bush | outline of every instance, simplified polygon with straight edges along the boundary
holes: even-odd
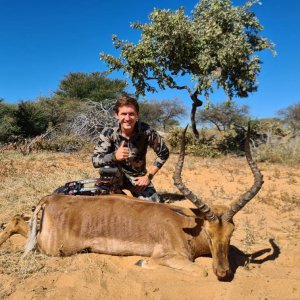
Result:
[[[215,133],[217,130],[205,130],[203,129],[199,131],[199,139],[194,138],[193,132],[187,131],[186,136],[186,151],[191,154],[196,156],[205,157],[219,157],[223,153],[218,149],[218,145]],[[183,129],[179,128],[174,128],[168,133],[166,141],[171,146],[171,150],[179,150],[181,146],[182,134]]]
[[[48,125],[48,121],[46,117],[42,108],[35,102],[31,102],[27,101],[28,102],[21,101],[18,105],[16,110],[14,114],[16,124],[19,128],[19,133],[24,137],[34,137],[43,133],[46,131]]]
[[[203,144],[204,145],[192,145],[188,147],[188,152],[195,156],[200,157],[216,158],[221,156],[222,154],[221,152],[216,149],[214,149],[211,145],[207,145]]]
[[[14,119],[12,117],[8,116],[4,116],[1,120],[0,125],[0,142],[4,142],[5,143],[9,142],[13,142],[18,139],[19,128],[15,123]]]
[[[173,150],[179,150],[180,148],[182,137],[182,132],[183,132],[182,128],[174,128],[169,131],[169,132],[166,139],[167,142],[170,146],[172,151]],[[192,142],[194,139],[193,135],[191,132],[187,131],[186,134],[186,143],[187,145],[192,144]]]
[[[14,116],[16,109],[16,105],[8,104],[3,101],[5,100],[0,98],[0,143],[3,142],[3,143],[16,141],[15,140],[17,136],[19,132],[19,128],[15,122]]]
[[[256,160],[261,162],[280,163],[295,164],[300,163],[300,141],[299,139],[297,140],[293,140],[283,144],[273,145],[262,145],[256,149]]]
[[[242,130],[238,132],[234,130],[227,130],[229,131],[222,132],[218,134],[216,144],[217,142],[217,149],[223,154],[239,154],[244,151],[244,146],[245,134]]]
[[[234,130],[229,130],[225,132],[220,132],[215,129],[211,128],[212,129],[201,129],[199,132],[199,139],[194,138],[193,132],[187,131],[186,136],[186,151],[196,156],[207,157],[217,157],[231,153],[239,153],[243,151],[244,132],[237,132]],[[182,128],[176,128],[169,131],[167,138],[166,139],[172,150],[179,150],[181,145],[182,133]]]

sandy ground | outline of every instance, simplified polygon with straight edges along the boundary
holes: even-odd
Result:
[[[25,239],[17,234],[11,238],[0,247],[0,299],[190,299],[300,299],[300,249],[299,244],[300,170],[299,166],[289,166],[266,164],[259,164],[265,179],[265,183],[260,193],[241,211],[235,217],[236,230],[231,241],[230,257],[231,267],[234,272],[234,278],[229,282],[219,282],[213,273],[211,266],[212,257],[199,257],[195,263],[205,267],[209,276],[203,277],[160,266],[153,270],[145,269],[134,265],[141,257],[122,257],[89,253],[63,258],[54,258],[35,253],[22,261],[21,257]],[[13,214],[23,212],[30,215],[30,208],[37,200],[65,182],[71,180],[97,177],[97,172],[91,166],[88,153],[72,154],[52,154],[40,153],[24,156],[14,153],[4,153],[0,158],[0,223],[7,222]],[[243,158],[204,159],[187,157],[183,174],[184,181],[193,192],[199,195],[209,204],[229,204],[252,185],[252,176]],[[154,183],[158,190],[170,203],[186,207],[192,207],[189,201],[184,199],[172,184],[172,177],[176,155],[172,155],[168,162],[154,179]]]

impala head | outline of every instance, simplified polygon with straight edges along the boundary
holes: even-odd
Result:
[[[203,225],[203,230],[207,238],[212,257],[212,261],[213,271],[219,280],[224,280],[231,279],[232,275],[229,264],[228,257],[229,250],[230,244],[230,240],[234,230],[234,224],[232,220],[227,221],[222,218],[223,214],[228,208],[224,206],[219,206],[217,207],[213,207],[213,210],[215,217],[212,221],[205,221]]]
[[[29,220],[29,217],[26,217],[22,215],[15,215],[11,221],[9,223],[5,224],[1,224],[1,228],[4,230],[0,232],[0,245],[1,245],[13,234],[18,233],[24,236],[26,236],[27,235],[28,225],[26,222]]]
[[[224,206],[214,206],[212,209],[198,197],[189,190],[182,182],[181,173],[183,166],[185,151],[185,135],[187,128],[184,129],[182,140],[181,149],[173,177],[174,183],[184,196],[192,202],[200,211],[204,215],[205,219],[203,226],[203,230],[207,238],[213,261],[213,270],[219,280],[228,280],[232,275],[229,264],[228,257],[229,248],[230,244],[230,240],[234,230],[233,216],[247,204],[258,192],[262,186],[263,182],[263,177],[252,158],[249,144],[250,134],[250,127],[249,125],[245,145],[245,152],[248,164],[254,177],[254,183],[250,189],[228,207]]]

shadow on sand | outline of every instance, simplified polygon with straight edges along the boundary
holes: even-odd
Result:
[[[269,239],[269,242],[272,248],[268,248],[257,251],[251,254],[247,254],[243,252],[236,247],[231,245],[230,247],[229,254],[229,261],[232,273],[235,274],[236,270],[240,267],[244,267],[250,264],[262,264],[267,261],[273,261],[278,258],[280,254],[280,250],[279,246],[275,243],[274,239]],[[262,256],[267,253],[269,253],[268,255],[263,257],[264,258],[259,258]]]
[[[251,254],[247,254],[240,250],[236,246],[230,245],[229,253],[228,257],[231,273],[223,279],[218,280],[226,282],[231,282],[234,278],[236,271],[239,267],[246,267],[250,264],[262,264],[267,261],[273,261],[279,257],[280,253],[280,249],[273,239],[269,239],[269,243],[271,244],[271,248],[262,249]],[[263,258],[259,258],[267,253],[271,253]],[[207,257],[211,257],[211,255],[204,255]]]
[[[182,201],[186,199],[183,195],[174,193],[162,193],[160,194],[163,199],[165,203],[172,203],[178,201]]]

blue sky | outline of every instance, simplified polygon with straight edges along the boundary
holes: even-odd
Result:
[[[130,22],[136,21],[147,22],[149,13],[155,8],[162,8],[176,9],[184,5],[187,14],[193,9],[197,1],[163,0],[159,1],[149,0],[145,1],[139,0],[120,1],[80,0],[0,0],[0,97],[11,103],[15,103],[21,100],[33,100],[40,96],[50,96],[53,91],[57,89],[59,83],[69,72],[82,72],[105,71],[107,66],[99,60],[99,52],[117,55],[113,47],[111,38],[112,34],[117,34],[119,38],[137,42],[139,38],[139,32],[130,28]],[[261,52],[260,56],[263,62],[261,74],[258,79],[259,83],[258,92],[254,93],[247,99],[238,99],[237,103],[250,105],[252,116],[260,118],[275,116],[278,110],[300,101],[299,88],[300,61],[299,56],[300,36],[300,2],[296,0],[262,0],[262,5],[255,5],[254,10],[264,28],[262,35],[267,37],[276,44],[276,50],[278,54],[275,58],[270,51]],[[189,108],[191,101],[185,91],[167,90],[152,94],[148,94],[146,99],[171,99],[177,97],[183,100]],[[126,79],[120,73],[111,75],[115,78]],[[233,0],[234,5],[242,5],[245,1]],[[218,93],[212,100],[216,101],[223,101]]]

